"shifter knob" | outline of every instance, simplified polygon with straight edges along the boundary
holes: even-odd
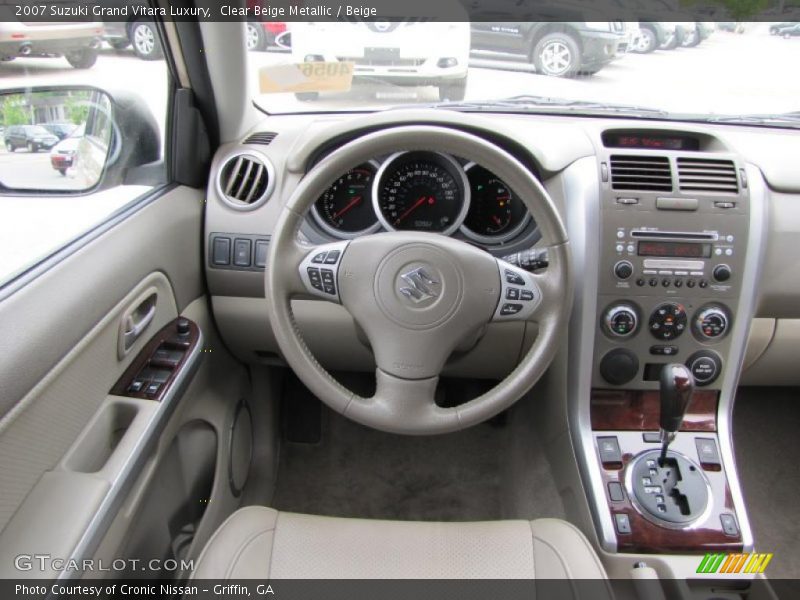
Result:
[[[663,431],[673,433],[679,429],[691,399],[694,387],[694,379],[689,369],[683,364],[675,363],[664,366],[660,377],[660,426]]]

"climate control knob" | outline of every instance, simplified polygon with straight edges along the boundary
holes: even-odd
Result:
[[[614,266],[614,273],[617,278],[621,280],[626,280],[632,276],[633,272],[633,266],[631,262],[626,260],[618,261]]]
[[[686,328],[687,322],[687,315],[685,309],[680,303],[670,302],[661,304],[655,308],[649,319],[649,329],[652,335],[657,339],[666,341],[675,339],[681,335]]]
[[[715,340],[721,338],[726,334],[729,327],[729,319],[727,311],[719,305],[708,305],[698,311],[694,318],[693,327],[695,335],[702,340]]]
[[[638,326],[638,313],[635,307],[629,304],[623,303],[610,306],[606,311],[604,318],[604,324],[607,332],[614,337],[629,337],[635,332]]]

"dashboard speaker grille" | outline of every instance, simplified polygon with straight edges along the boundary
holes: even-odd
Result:
[[[221,169],[219,177],[219,190],[225,200],[232,206],[236,208],[251,208],[265,200],[271,187],[272,170],[264,160],[249,154],[239,154],[228,159]]]
[[[734,161],[714,159],[677,158],[679,187],[683,191],[726,193],[738,194],[739,189],[736,169]]]
[[[637,155],[613,155],[610,157],[612,190],[664,191],[672,191],[672,176],[670,164],[668,157]]]
[[[268,145],[274,140],[277,135],[277,132],[258,132],[252,134],[245,139],[243,143],[245,144]]]

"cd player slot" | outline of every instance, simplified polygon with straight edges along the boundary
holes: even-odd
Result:
[[[629,234],[635,238],[657,239],[670,240],[691,240],[714,241],[718,240],[718,233],[677,232],[660,231],[638,230],[634,230]]]

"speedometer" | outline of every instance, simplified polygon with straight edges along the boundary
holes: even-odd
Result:
[[[328,233],[339,238],[350,238],[377,231],[380,227],[373,208],[372,193],[373,184],[379,164],[373,160],[351,169],[335,181],[315,203],[312,207],[312,212],[319,226]]]
[[[437,232],[448,235],[456,231],[463,221],[469,208],[470,193],[466,176],[461,166],[451,157],[443,154],[421,151],[396,153],[383,164],[376,177],[373,198],[376,213],[382,225],[389,230],[407,230]]]

